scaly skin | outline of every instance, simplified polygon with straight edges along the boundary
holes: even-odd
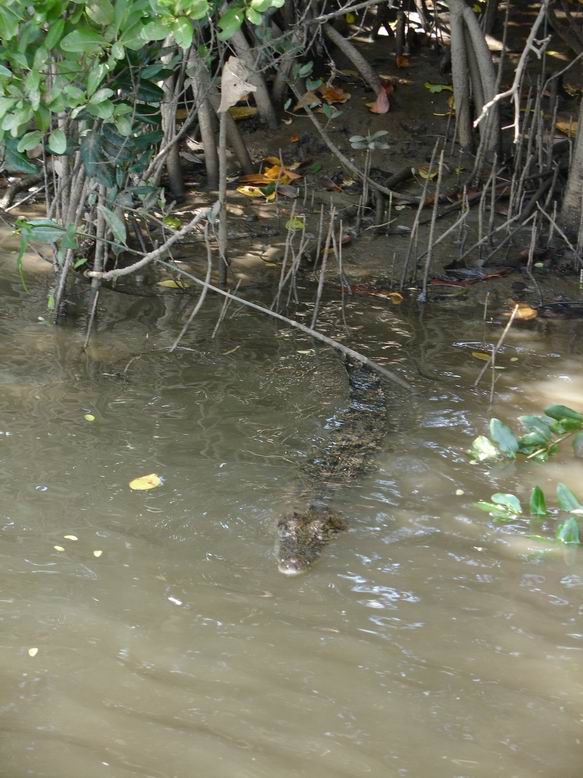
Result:
[[[349,407],[335,416],[331,421],[332,429],[330,442],[324,450],[311,457],[303,468],[303,482],[299,496],[308,503],[306,509],[283,516],[278,523],[278,537],[277,554],[279,572],[289,576],[295,576],[307,571],[320,556],[324,547],[335,538],[338,533],[347,528],[347,524],[339,512],[330,509],[327,505],[340,485],[350,483],[365,472],[371,460],[381,448],[386,434],[385,399],[380,378],[368,369],[347,362],[351,393],[351,402]]]

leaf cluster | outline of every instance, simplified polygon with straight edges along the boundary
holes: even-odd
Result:
[[[583,453],[583,414],[563,405],[552,405],[545,408],[543,416],[524,415],[517,418],[524,431],[522,435],[516,436],[510,428],[497,418],[491,418],[489,425],[490,436],[479,436],[474,439],[470,452],[471,459],[476,462],[511,460],[521,457],[540,462],[546,462],[548,458],[557,452],[559,444],[564,440],[571,437],[575,454],[580,457]]]

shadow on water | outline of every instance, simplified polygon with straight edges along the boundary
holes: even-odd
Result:
[[[233,307],[214,341],[209,338],[220,304],[210,299],[178,353],[164,352],[177,331],[184,299],[119,301],[85,355],[81,353],[82,333],[75,328],[56,331],[43,322],[44,288],[40,285],[26,298],[15,283],[5,281],[0,319],[2,495],[0,554],[2,638],[0,642],[3,731],[0,776],[181,778],[196,775],[220,778],[383,776],[573,778],[581,774],[583,613],[581,556],[532,555],[522,527],[497,527],[471,504],[495,490],[513,491],[562,479],[577,489],[580,466],[560,461],[540,471],[515,467],[491,471],[468,464],[464,451],[489,416],[487,388],[471,388],[480,366],[470,355],[484,337],[478,310],[431,308],[420,321],[416,313],[356,299],[347,308],[351,343],[376,360],[398,366],[417,387],[412,399],[389,390],[391,429],[376,469],[337,495],[350,526],[327,550],[309,575],[291,580],[278,574],[273,551],[277,518],[290,507],[299,468],[311,449],[326,440],[326,422],[348,402],[346,379],[339,359],[306,339]],[[581,329],[576,321],[510,332],[503,361],[494,410],[503,419],[539,409],[550,399],[577,405],[581,396]],[[129,480],[153,471],[166,478],[163,486],[150,492],[130,492]],[[335,303],[323,308],[322,327],[332,335],[339,330]],[[489,342],[499,334],[487,328]]]

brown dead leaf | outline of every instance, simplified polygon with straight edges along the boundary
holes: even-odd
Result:
[[[399,69],[405,69],[410,67],[410,60],[409,56],[397,54],[395,57],[395,66]]]
[[[308,91],[300,98],[293,109],[294,112],[306,107],[306,106],[311,107],[315,106],[320,105],[320,98],[314,92]]]
[[[249,184],[255,186],[264,186],[273,183],[273,180],[266,175],[262,173],[256,173],[252,174],[248,174],[240,177],[239,180],[242,183]]]
[[[290,139],[290,143],[296,143],[300,141],[300,136],[298,133],[294,133],[296,134],[291,135],[289,141]]]
[[[229,112],[233,118],[237,121],[244,120],[255,116],[258,110],[256,106],[234,106],[229,108]]]
[[[387,92],[382,88],[378,93],[376,100],[373,102],[366,103],[367,106],[370,112],[377,114],[384,114],[388,112],[390,108],[390,105]]]
[[[340,88],[336,88],[328,85],[324,85],[318,89],[318,90],[325,102],[329,104],[340,103],[345,103],[351,98],[351,94]]]

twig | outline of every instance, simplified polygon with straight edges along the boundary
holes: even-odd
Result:
[[[513,310],[511,315],[497,343],[492,350],[492,355],[484,365],[473,385],[477,387],[483,375],[490,365],[494,365],[496,355],[504,340],[511,326],[520,306],[516,305]]]
[[[327,336],[281,314],[233,294],[211,284],[206,284],[209,290],[224,297],[231,299],[242,305],[282,322],[288,326],[295,328],[322,342],[340,352],[362,363],[374,371],[408,391],[413,391],[412,386],[402,377],[373,361],[361,353],[349,348]],[[199,285],[204,286],[205,282],[188,272],[158,258],[157,260],[159,264],[173,271],[183,275],[190,280]]]

